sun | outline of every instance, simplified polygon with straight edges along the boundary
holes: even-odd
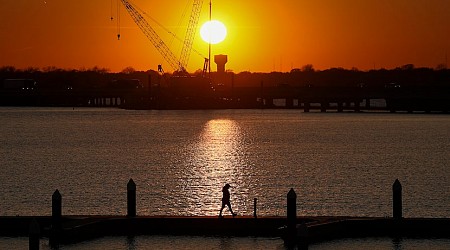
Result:
[[[212,20],[203,24],[200,30],[200,33],[201,37],[205,42],[213,44],[217,44],[221,42],[226,38],[227,34],[227,30],[225,26],[222,22],[216,20]]]

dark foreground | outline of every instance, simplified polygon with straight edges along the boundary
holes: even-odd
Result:
[[[162,235],[190,235],[213,236],[243,236],[280,237],[292,243],[306,244],[340,238],[379,237],[388,237],[399,238],[403,237],[424,238],[450,238],[450,219],[418,218],[405,218],[401,219],[385,218],[351,217],[298,217],[296,229],[293,237],[290,237],[286,227],[286,217],[260,217],[256,218],[248,216],[228,217],[221,218],[208,216],[139,216],[135,217],[119,216],[62,216],[61,230],[56,233],[52,229],[52,218],[48,216],[35,217],[21,216],[9,217],[0,217],[0,236],[13,237],[27,237],[36,234],[36,229],[38,229],[39,238],[52,238],[59,244],[70,244],[106,236]],[[38,227],[33,229],[31,225],[33,220],[37,221]]]

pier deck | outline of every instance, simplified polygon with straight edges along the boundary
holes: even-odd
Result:
[[[187,235],[220,236],[280,237],[285,239],[286,234],[286,217],[264,217],[238,216],[234,218],[227,216],[220,218],[216,216],[138,216],[134,217],[120,216],[81,216],[62,216],[62,226],[58,238],[59,243],[64,244],[74,243],[106,236],[162,235]],[[295,241],[311,243],[340,238],[371,237],[406,237],[429,238],[450,238],[450,219],[420,218],[405,218],[401,219],[364,217],[340,217],[323,216],[319,217],[298,217],[295,235]],[[15,237],[28,237],[30,224],[34,218],[38,223],[41,231],[40,237],[51,237],[51,226],[52,220],[51,216],[32,217],[28,216],[0,217],[0,236]]]

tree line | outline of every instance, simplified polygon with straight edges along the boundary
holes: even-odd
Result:
[[[294,87],[319,86],[341,86],[350,87],[358,86],[381,87],[390,84],[397,84],[401,86],[441,86],[450,87],[450,69],[443,67],[437,69],[418,67],[408,64],[392,69],[379,69],[364,71],[355,69],[332,68],[324,70],[315,70],[311,64],[300,68],[293,69],[289,72],[252,73],[247,71],[238,73],[228,71],[223,74],[212,72],[211,76],[213,82],[222,83],[228,86],[240,87],[255,86],[290,86]],[[1,84],[6,79],[34,79],[37,83],[39,88],[48,89],[65,89],[70,88],[84,90],[111,87],[114,80],[129,79],[135,79],[140,80],[144,87],[159,84],[163,78],[171,77],[171,73],[161,77],[159,72],[151,70],[145,71],[138,71],[129,66],[120,72],[115,73],[103,68],[96,67],[88,69],[62,69],[54,67],[49,67],[42,69],[35,68],[17,69],[11,66],[0,67],[0,80]],[[200,76],[202,72],[196,72],[192,75]]]

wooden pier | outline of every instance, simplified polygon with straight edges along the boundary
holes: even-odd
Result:
[[[329,240],[343,238],[376,237],[383,237],[402,238],[406,237],[423,238],[450,238],[450,218],[402,218],[402,190],[400,182],[396,180],[392,186],[393,198],[393,217],[387,217],[297,216],[296,194],[292,188],[287,195],[287,210],[286,216],[257,216],[255,199],[253,216],[226,216],[222,217],[214,216],[144,216],[136,215],[136,184],[130,179],[127,188],[127,215],[116,216],[96,215],[62,215],[62,197],[57,189],[52,196],[52,216],[0,216],[0,236],[7,237],[29,237],[30,249],[39,249],[39,239],[48,238],[51,245],[72,244],[87,240],[108,236],[168,235],[179,235],[255,237],[281,237],[287,245],[294,245],[307,248],[308,244]]]
[[[73,243],[106,236],[162,235],[190,235],[213,236],[249,236],[272,237],[281,236],[280,228],[284,226],[286,221],[286,217],[260,217],[256,219],[250,216],[238,216],[234,218],[230,216],[224,216],[222,219],[217,216],[138,216],[134,217],[124,216],[86,216],[78,215],[76,216],[63,216],[60,230],[56,232],[53,229],[51,216],[35,217],[26,216],[4,217],[0,217],[0,236],[17,237],[25,237],[29,235],[29,229],[31,221],[36,220],[40,227],[41,237],[50,238],[56,233],[58,234],[58,242],[62,244]],[[303,223],[310,222],[310,218],[298,218],[299,223]]]
[[[131,218],[126,216],[64,216],[60,232],[53,231],[50,216],[35,217],[23,216],[0,217],[0,236],[7,237],[32,237],[31,225],[34,219],[39,226],[39,238],[47,238],[56,245],[73,244],[84,241],[109,236],[169,235],[186,235],[226,237],[281,237],[287,244],[304,245],[330,240],[345,238],[380,237],[405,238],[450,238],[450,219],[443,218],[439,219],[433,218],[405,218],[401,220],[390,218],[358,217],[330,217],[326,216],[314,217],[297,217],[293,239],[289,237],[286,217],[258,217],[244,216],[219,218],[215,216],[139,216]]]

